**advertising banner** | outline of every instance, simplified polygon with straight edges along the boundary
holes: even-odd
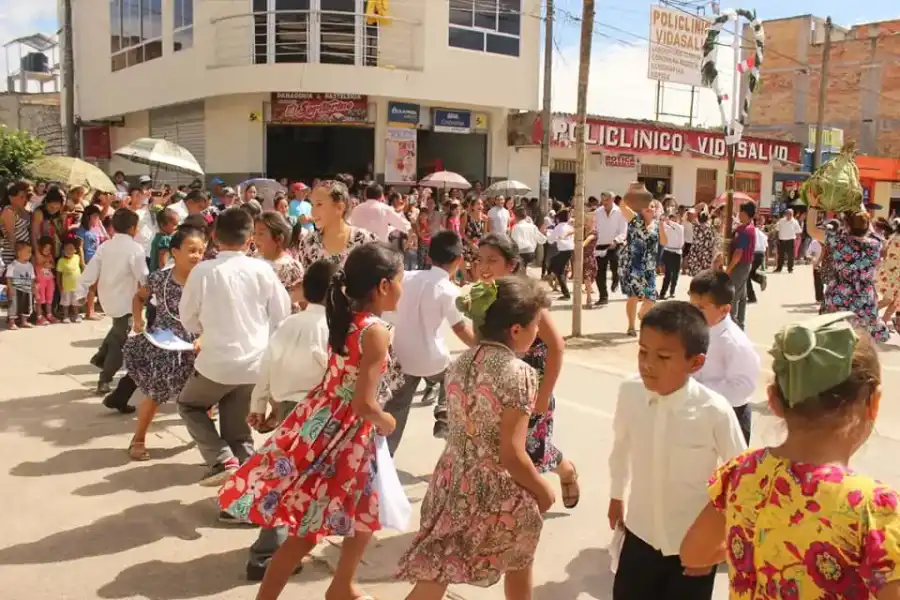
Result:
[[[391,101],[388,105],[388,123],[391,125],[405,125],[409,127],[415,127],[419,124],[420,114],[420,106],[417,104]]]
[[[459,111],[439,109],[433,110],[433,130],[437,132],[459,133],[466,134],[471,133],[472,129],[472,113],[467,111]]]
[[[705,41],[709,22],[699,16],[688,14],[681,10],[652,5],[650,9],[650,39],[648,59],[648,78],[653,80],[701,87],[701,73],[700,68],[703,56],[702,48]]]
[[[385,151],[385,184],[415,184],[417,180],[417,130],[406,127],[388,127],[387,131]]]
[[[305,125],[326,124],[364,125],[369,123],[368,114],[368,100],[366,95],[290,92],[277,92],[272,94],[271,103],[271,119],[272,123]]]

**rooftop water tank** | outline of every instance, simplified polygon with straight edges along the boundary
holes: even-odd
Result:
[[[39,52],[31,52],[22,57],[21,62],[21,70],[26,72],[39,73],[50,73],[49,60],[46,54]]]

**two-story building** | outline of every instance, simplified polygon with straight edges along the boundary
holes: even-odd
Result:
[[[76,115],[86,123],[108,122],[110,145],[114,149],[140,137],[167,138],[193,152],[209,178],[219,176],[230,182],[261,175],[307,180],[346,171],[358,177],[373,176],[388,183],[410,182],[437,168],[457,171],[473,181],[507,177],[506,115],[509,109],[535,109],[538,103],[540,0],[186,0],[108,0],[105,12],[94,2],[73,2]],[[131,174],[147,173],[147,168],[113,158],[103,167]],[[180,182],[188,178],[162,173],[160,179]]]

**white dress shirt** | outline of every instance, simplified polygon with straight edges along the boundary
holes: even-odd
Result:
[[[682,225],[684,232],[684,240],[685,244],[693,244],[693,223],[688,220],[683,220]]]
[[[548,234],[547,238],[551,243],[555,243],[558,251],[574,251],[574,227],[568,222],[557,224],[555,228]]]
[[[754,253],[765,253],[768,248],[768,236],[762,228],[757,227],[755,228],[756,234],[756,239]]]
[[[602,207],[594,212],[594,226],[596,237],[595,243],[599,246],[608,246],[614,243],[620,244],[624,242],[627,235],[627,229],[628,223],[618,206],[613,205],[609,213]],[[604,256],[607,250],[595,250],[595,256]]]
[[[251,412],[265,414],[267,404],[270,399],[276,403],[285,401],[299,403],[304,401],[309,391],[321,382],[327,370],[328,358],[328,330],[324,305],[309,304],[306,310],[287,317],[271,338],[262,358],[259,377],[251,397]]]
[[[215,382],[227,385],[257,384],[261,358],[267,346],[270,336],[291,313],[291,301],[286,290],[269,264],[235,251],[221,251],[215,259],[202,262],[193,269],[184,287],[179,306],[180,319],[187,331],[202,335],[201,348],[195,361],[195,371]]]
[[[503,206],[499,206],[495,205],[489,210],[487,215],[490,221],[491,228],[491,232],[498,233],[507,233],[511,216],[508,210]]]
[[[175,212],[177,216],[179,224],[183,222],[187,217],[189,213],[184,200],[181,200],[168,206],[168,208]]]
[[[708,502],[707,481],[719,464],[730,459],[747,449],[735,412],[723,397],[690,378],[684,387],[667,396],[659,396],[648,391],[638,376],[626,380],[620,385],[613,425],[614,439],[609,461],[612,499],[624,499],[626,490],[629,489],[625,520],[627,529],[666,556],[677,555],[685,533]]]
[[[782,217],[777,223],[776,227],[778,234],[778,239],[781,241],[793,241],[802,231],[798,221],[793,218],[789,219]]]
[[[517,245],[520,253],[535,253],[537,246],[544,244],[548,239],[543,235],[529,218],[524,221],[517,222],[511,229],[510,236]]]
[[[157,231],[156,213],[150,210],[149,205],[135,211],[139,218],[137,230],[134,240],[144,248],[145,255],[149,256],[151,251],[152,241]]]
[[[387,242],[390,234],[394,229],[403,233],[407,233],[411,226],[404,216],[398,213],[390,206],[378,200],[366,200],[354,208],[350,217],[350,224],[373,233],[380,241]]]
[[[761,365],[761,360],[752,343],[746,335],[728,315],[719,323],[710,328],[709,345],[704,366],[696,375],[698,381],[707,387],[720,394],[735,408],[745,406],[752,397],[756,387]]]
[[[665,251],[671,252],[677,254],[682,254],[683,248],[685,242],[684,229],[681,224],[668,220],[662,220],[662,225],[664,229],[667,239],[666,243],[663,247]]]
[[[431,270],[410,271],[404,272],[403,292],[395,312],[384,314],[384,319],[394,325],[392,347],[396,358],[403,373],[413,376],[428,377],[439,374],[447,368],[450,362],[450,354],[443,337],[443,325],[445,321],[452,327],[463,321],[463,316],[455,306],[460,289],[450,281],[449,274],[435,265]]]
[[[100,245],[81,277],[76,296],[83,299],[92,285],[97,282],[97,293],[105,313],[111,317],[116,318],[131,314],[133,299],[139,287],[146,281],[148,270],[144,249],[132,237],[126,234],[116,233],[110,240]]]

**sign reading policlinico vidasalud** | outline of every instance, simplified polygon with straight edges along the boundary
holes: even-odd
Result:
[[[701,66],[703,54],[702,48],[706,38],[709,22],[702,18],[677,9],[653,5],[650,10],[650,40],[648,58],[648,78],[656,81],[685,84],[693,86],[701,86]]]
[[[688,156],[698,158],[726,158],[725,138],[722,133],[692,129],[679,129],[659,124],[627,123],[589,118],[585,134],[587,146],[593,150],[600,149],[618,153],[679,155],[684,153]],[[774,159],[800,164],[802,157],[802,144],[777,140],[770,140],[744,136],[738,145],[737,158],[743,162],[767,163]],[[575,144],[575,119],[558,116],[553,119],[551,130],[551,145],[567,147]],[[539,144],[541,126],[538,118],[532,133],[532,143]]]

